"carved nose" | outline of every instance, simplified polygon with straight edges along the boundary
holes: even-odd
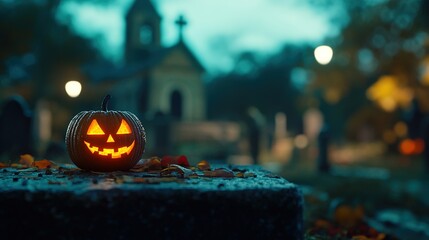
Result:
[[[109,136],[107,140],[108,144],[110,142],[115,142],[111,134],[109,134]]]

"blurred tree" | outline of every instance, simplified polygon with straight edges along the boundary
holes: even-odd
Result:
[[[288,118],[288,127],[297,129],[300,125],[300,118],[299,107],[297,102],[300,90],[293,86],[291,79],[291,73],[294,67],[303,62],[303,52],[302,48],[294,46],[286,46],[281,52],[265,59],[263,59],[255,53],[249,52],[244,52],[237,57],[235,68],[232,72],[214,79],[208,84],[208,100],[209,118],[222,119],[245,120],[250,107],[257,107],[265,117],[272,122],[274,117],[277,112],[282,112],[286,114]]]
[[[334,48],[334,59],[327,65],[319,65],[314,60],[312,51],[307,47],[290,46],[275,55],[259,61],[255,53],[243,53],[237,58],[236,67],[231,73],[216,78],[208,85],[209,116],[219,118],[244,118],[248,106],[255,106],[268,117],[272,117],[275,112],[282,111],[288,115],[288,121],[299,127],[299,115],[305,108],[314,107],[320,108],[331,128],[332,137],[337,140],[346,137],[357,139],[364,128],[372,128],[376,137],[381,137],[386,129],[392,127],[401,115],[396,107],[392,112],[373,104],[367,96],[367,89],[385,75],[393,76],[399,89],[411,89],[402,93],[415,92],[418,97],[429,95],[427,89],[418,80],[418,68],[425,53],[423,44],[427,39],[427,31],[429,23],[429,1],[421,0],[364,0],[360,1],[308,0],[310,4],[322,11],[327,11],[339,6],[340,11],[331,18],[336,24],[342,26],[341,34],[326,39],[326,43]],[[305,90],[294,87],[293,75],[303,75],[312,80],[304,82]],[[405,94],[399,94],[401,102],[407,101]],[[429,110],[429,98],[426,102]],[[408,104],[401,104],[402,108]],[[410,96],[408,102],[412,101]]]
[[[0,63],[0,75],[9,74],[8,64],[11,64],[11,59],[18,59],[22,62],[31,58],[32,66],[26,66],[30,72],[29,74],[37,94],[33,96],[36,99],[42,96],[49,98],[56,91],[48,91],[48,87],[58,81],[57,77],[66,71],[70,71],[70,69],[78,69],[83,63],[101,58],[101,55],[91,40],[78,35],[72,29],[67,23],[62,23],[58,21],[56,15],[60,0],[48,0],[44,1],[31,0],[27,1],[0,1]],[[13,60],[12,64],[21,64]],[[96,0],[92,0],[91,2],[100,3]],[[82,0],[67,0],[70,1],[84,1]]]
[[[334,57],[331,63],[325,66],[315,65],[307,67],[313,68],[315,78],[310,87],[309,95],[319,94],[320,107],[325,114],[325,119],[331,124],[333,133],[336,138],[342,138],[346,130],[355,139],[361,128],[368,124],[374,123],[377,116],[391,116],[382,118],[384,122],[376,124],[376,135],[381,137],[385,129],[393,125],[399,114],[397,107],[385,109],[377,107],[367,99],[367,89],[383,75],[391,75],[397,80],[396,84],[402,88],[408,88],[415,92],[423,88],[418,80],[418,70],[419,64],[424,54],[424,42],[427,38],[428,12],[428,1],[416,0],[376,1],[365,0],[361,1],[340,1],[346,14],[341,18],[332,19],[344,26],[339,36],[336,36],[326,40],[327,44],[334,48]],[[315,6],[325,10],[339,2],[330,0],[318,1],[308,0]],[[354,119],[352,124],[348,124],[351,120],[359,117],[362,121],[359,125]],[[378,114],[365,114],[364,112],[378,112]],[[368,116],[364,120],[358,114]],[[356,129],[346,129],[347,126],[352,126]],[[407,102],[411,103],[412,95]]]

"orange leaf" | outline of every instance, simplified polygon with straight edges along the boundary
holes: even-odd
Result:
[[[354,207],[347,205],[340,205],[335,209],[334,216],[335,221],[340,225],[345,227],[349,227],[356,226],[358,222],[360,222],[364,217],[364,211],[363,207],[360,206]]]
[[[33,166],[34,161],[34,157],[32,155],[28,154],[23,154],[25,155],[20,155],[20,158],[19,163],[26,167],[30,167]]]
[[[4,168],[8,167],[8,165],[4,163],[1,163],[0,161],[0,168]]]
[[[315,221],[314,226],[317,228],[328,229],[331,225],[331,223],[326,220],[322,219],[319,219]]]
[[[233,177],[235,176],[233,172],[231,170],[224,168],[219,168],[212,171],[206,171],[204,172],[204,176],[209,177],[223,177],[228,178]]]
[[[200,161],[197,165],[198,169],[201,170],[208,170],[210,169],[210,165],[208,161],[204,160]]]
[[[176,176],[183,178],[191,177],[189,176],[193,175],[193,173],[192,171],[179,165],[175,164],[171,164],[168,168],[163,169],[160,173],[160,175],[164,177],[167,176],[167,177]]]
[[[48,160],[44,159],[45,160],[36,161],[34,162],[34,166],[38,168],[39,169],[44,169],[49,168],[55,165],[54,163]]]

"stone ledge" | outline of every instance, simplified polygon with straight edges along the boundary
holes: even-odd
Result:
[[[62,171],[52,170],[52,174],[46,175],[44,170],[21,172],[11,169],[0,173],[0,206],[1,232],[11,238],[15,237],[20,238],[26,236],[34,238],[97,239],[101,238],[114,239],[148,238],[167,239],[200,239],[204,238],[239,239],[246,237],[253,239],[302,239],[303,232],[302,219],[302,196],[297,186],[260,168],[240,168],[252,173],[256,177],[244,178],[209,178],[203,177],[184,179],[154,177],[154,173],[139,173],[123,172],[100,174],[78,171],[72,174]],[[129,183],[116,181],[124,176],[140,178],[138,183]]]

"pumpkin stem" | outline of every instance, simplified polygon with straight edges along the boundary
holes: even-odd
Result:
[[[107,108],[108,101],[109,101],[111,97],[109,94],[105,96],[102,102],[101,109],[102,107],[102,111],[108,111]]]

